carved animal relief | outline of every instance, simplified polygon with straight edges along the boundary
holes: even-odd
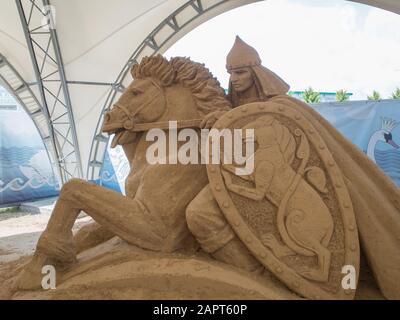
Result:
[[[305,297],[319,299],[352,299],[355,291],[341,288],[342,266],[353,265],[357,271],[359,267],[359,249],[356,223],[351,201],[340,170],[333,158],[328,147],[310,122],[295,108],[272,102],[262,102],[249,104],[236,108],[225,115],[215,124],[214,128],[247,129],[254,129],[254,169],[250,175],[235,175],[238,164],[207,165],[208,173],[213,193],[220,207],[237,234],[258,260],[290,288]],[[249,139],[243,132],[243,140]]]

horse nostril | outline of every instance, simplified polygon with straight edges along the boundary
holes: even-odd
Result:
[[[109,113],[105,113],[104,118],[105,122],[109,122],[111,119],[111,115]]]

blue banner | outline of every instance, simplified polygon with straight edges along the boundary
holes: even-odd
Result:
[[[57,196],[59,187],[57,180],[54,174],[45,148],[38,132],[32,121],[22,108],[15,105],[14,108],[9,107],[0,109],[0,205],[20,203],[46,197]]]
[[[316,104],[312,106],[325,118],[331,123],[346,137],[356,145],[387,175],[394,181],[397,186],[400,186],[400,151],[399,147],[400,143],[400,100],[383,100],[379,101],[359,101],[340,103],[332,103]]]

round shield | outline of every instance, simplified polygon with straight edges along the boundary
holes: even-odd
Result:
[[[299,108],[274,102],[258,102],[241,106],[230,111],[217,121],[210,133],[208,141],[209,150],[219,150],[219,159],[214,152],[210,152],[207,170],[212,192],[228,222],[249,251],[271,272],[291,289],[306,298],[315,299],[353,299],[358,276],[359,264],[359,243],[356,222],[351,200],[340,169],[325,142],[313,125],[301,112]]]

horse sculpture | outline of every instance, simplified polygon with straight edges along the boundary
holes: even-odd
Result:
[[[141,297],[128,290],[140,283],[145,289],[161,283],[164,291],[177,294],[169,297],[162,293],[159,298],[187,297],[194,292],[208,292],[199,296],[214,299],[218,296],[244,298],[292,299],[292,291],[306,298],[354,298],[354,290],[341,288],[341,264],[352,265],[357,271],[359,266],[358,226],[369,259],[385,297],[398,297],[398,282],[390,280],[399,278],[395,270],[398,248],[394,239],[385,236],[398,234],[398,190],[355,148],[308,106],[283,94],[271,97],[266,102],[243,105],[232,110],[223,89],[204,65],[180,57],[167,60],[160,55],[145,58],[130,70],[134,79],[111,110],[104,115],[103,131],[114,135],[111,146],[121,145],[132,168],[126,180],[126,196],[80,179],[72,179],[63,186],[47,227],[39,239],[35,253],[27,264],[11,271],[4,288],[12,287],[13,293],[40,288],[43,279],[42,266],[53,265],[62,279],[60,297],[80,297],[91,289],[94,297],[109,281],[118,293],[124,289],[129,293],[121,298]],[[249,178],[250,184],[243,177],[232,180],[227,166],[196,164],[181,164],[168,157],[164,164],[151,164],[146,157],[149,147],[155,142],[146,140],[148,130],[157,128],[165,133],[168,150],[170,134],[169,121],[176,121],[178,130],[199,127],[206,115],[216,111],[230,111],[215,124],[214,128],[243,128],[249,122],[254,129],[256,119],[271,114],[295,136],[285,135],[299,145],[293,166],[297,168],[295,176],[288,165],[280,168],[279,153],[258,152],[262,159],[275,166],[276,178],[263,173]],[[241,252],[262,264],[261,276],[211,259],[200,260],[202,252],[192,256],[176,257],[180,249],[196,248],[203,245],[193,230],[203,232],[210,223],[208,214],[211,207],[232,240],[234,252]],[[95,246],[116,236],[132,246],[117,253],[126,260],[96,258],[77,262],[77,254]],[[81,210],[93,218],[96,222],[83,228],[73,237],[72,228]],[[306,219],[295,227],[284,212],[300,209],[307,213]],[[265,185],[259,193],[251,184],[253,179],[257,190],[257,177],[264,181],[269,179],[273,190]],[[264,125],[267,147],[276,136]],[[237,260],[237,255],[220,253],[219,261]],[[206,188],[212,201],[209,209],[206,205],[209,199],[199,197]],[[381,206],[386,218],[382,220],[375,214]],[[282,176],[285,172],[292,177],[290,187]],[[320,217],[313,214],[313,207],[319,207]],[[386,265],[391,268],[391,274],[382,271]],[[281,189],[282,193],[277,198],[272,192]],[[98,273],[92,271],[96,262],[100,269]],[[280,251],[270,232],[279,240]],[[370,201],[377,194],[382,201]],[[302,147],[305,141],[311,142],[309,148]],[[187,142],[181,140],[176,149]],[[240,191],[236,190],[236,183],[241,185]],[[216,234],[211,229],[211,240]],[[302,180],[303,174],[310,185]],[[325,208],[320,199],[329,205]]]
[[[102,240],[116,235],[129,243],[145,249],[164,252],[172,252],[182,247],[191,236],[186,224],[185,211],[188,204],[208,182],[205,165],[160,164],[150,165],[146,159],[146,151],[152,142],[146,140],[144,132],[134,132],[133,128],[145,124],[146,128],[162,126],[170,120],[177,121],[178,127],[183,127],[210,112],[217,110],[229,110],[229,104],[219,83],[202,64],[196,63],[187,58],[174,58],[169,61],[159,55],[144,58],[140,64],[134,66],[131,71],[134,80],[126,90],[112,109],[104,115],[103,131],[115,135],[111,146],[122,145],[131,166],[131,171],[126,180],[126,196],[80,179],[72,179],[62,187],[59,198],[47,227],[39,240],[36,251],[31,261],[19,277],[18,286],[21,290],[39,287],[42,278],[41,267],[46,264],[53,264],[61,268],[74,262],[76,258],[77,248],[80,252],[87,247],[87,240],[91,235],[81,236],[84,230],[73,239],[71,230],[78,215],[82,209],[98,223],[97,227],[89,227],[92,233],[103,233]],[[169,131],[165,130],[168,142]]]

